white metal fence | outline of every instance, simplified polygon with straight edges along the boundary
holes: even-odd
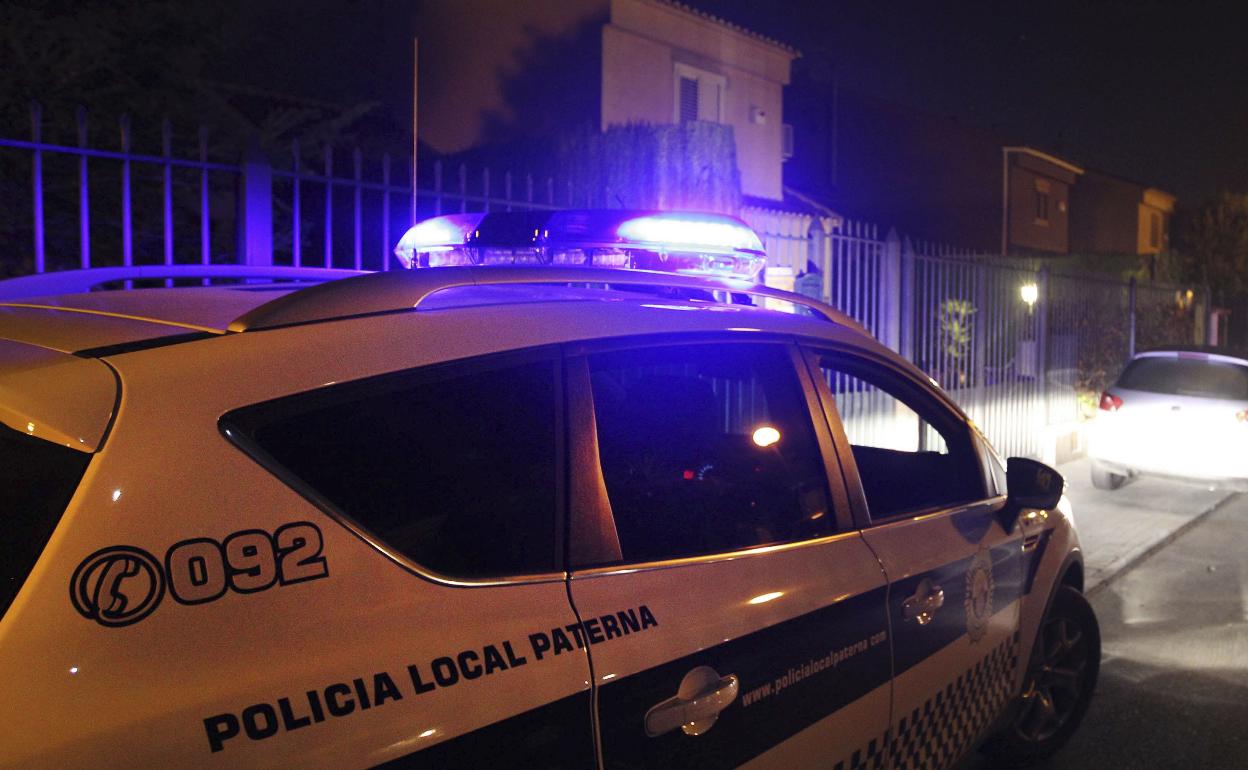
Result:
[[[979,255],[912,241],[870,224],[805,213],[753,208],[742,212],[763,238],[772,265],[792,269],[798,291],[822,298],[846,312],[941,383],[1004,453],[1037,456],[1047,426],[1078,419],[1081,394],[1103,387],[1135,348],[1201,341],[1208,292],[1192,287],[1165,286],[1051,272],[1032,260]],[[75,143],[45,141],[43,115],[34,106],[29,139],[0,138],[0,180],[7,216],[4,274],[109,265],[203,263],[237,263],[390,269],[392,244],[410,223],[413,206],[408,159],[367,162],[360,151],[321,147],[314,165],[297,142],[278,163],[251,146],[236,163],[211,158],[208,130],[177,137],[167,121],[160,126],[158,148],[138,149],[129,120],[120,120],[115,148],[92,147],[86,111],[75,115]],[[460,211],[547,209],[577,206],[572,185],[552,179],[432,163],[422,174],[417,202],[420,217]]]

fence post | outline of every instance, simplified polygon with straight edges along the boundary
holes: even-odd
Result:
[[[1137,282],[1134,276],[1130,278],[1128,289],[1129,321],[1128,350],[1128,358],[1134,357],[1136,350],[1136,307],[1137,301],[1136,297],[1137,287]]]
[[[240,167],[238,202],[238,260],[240,264],[253,265],[273,265],[272,173],[271,168],[259,145],[258,138],[252,137],[247,144]]]
[[[1042,267],[1037,274],[1037,336],[1036,340],[1037,382],[1043,405],[1043,424],[1046,426],[1050,424],[1048,373],[1048,318],[1050,305],[1049,296],[1050,284],[1048,267]]]
[[[987,265],[980,261],[975,266],[975,314],[977,318],[970,323],[973,337],[973,350],[971,382],[976,388],[976,393],[983,397],[986,383],[987,326],[988,276]]]
[[[165,265],[172,265],[174,260],[173,205],[172,154],[172,128],[169,120],[166,118],[161,121],[161,145],[162,157],[164,161],[162,171],[162,213],[163,259]],[[173,285],[172,281],[167,279],[164,284],[168,287]]]
[[[292,142],[291,148],[292,158],[292,212],[291,216],[292,224],[292,262],[295,267],[302,267],[302,241],[301,232],[302,220],[300,179],[301,169],[301,154],[299,141],[296,137]]]
[[[914,349],[915,315],[917,298],[915,288],[915,257],[913,247],[908,237],[901,243],[899,284],[900,306],[899,353],[908,360],[914,361]]]
[[[1197,344],[1215,345],[1218,341],[1216,335],[1216,329],[1214,323],[1215,318],[1211,295],[1211,288],[1207,283],[1203,288],[1204,306],[1203,319],[1204,323],[1203,336],[1204,340],[1197,340]]]
[[[900,352],[901,347],[902,291],[901,281],[902,263],[902,245],[900,237],[894,228],[890,228],[884,241],[878,281],[877,295],[879,300],[879,340],[892,350]]]
[[[131,266],[133,262],[133,222],[131,172],[131,121],[128,114],[123,114],[119,120],[121,147],[123,157],[121,174],[122,190],[122,257],[124,266]],[[128,281],[126,285],[128,289],[131,285]]]
[[[198,131],[200,168],[200,239],[201,261],[203,265],[211,264],[211,234],[209,172],[207,167],[208,159],[208,151],[209,131],[206,126],[201,126]]]
[[[79,220],[80,242],[80,268],[85,269],[90,267],[91,260],[90,233],[89,181],[88,172],[88,156],[84,152],[79,158]],[[85,107],[80,106],[76,108],[77,135],[79,148],[86,149],[88,141],[88,114]]]
[[[36,146],[32,154],[32,199],[34,266],[36,273],[44,273],[46,264],[45,244],[44,197],[43,172],[41,144],[42,140],[42,110],[39,102],[31,102],[30,108],[31,116],[31,131],[32,141]]]

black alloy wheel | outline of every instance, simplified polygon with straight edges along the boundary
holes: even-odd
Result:
[[[1101,653],[1099,627],[1095,615],[1085,597],[1073,587],[1061,586],[1038,632],[1012,724],[985,746],[985,751],[1002,763],[1021,764],[1049,756],[1061,748],[1077,728],[1087,710],[1097,681]]]

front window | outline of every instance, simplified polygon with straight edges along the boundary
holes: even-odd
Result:
[[[822,460],[804,394],[786,346],[762,344],[702,344],[606,352],[589,357],[601,465],[625,561],[648,561],[730,551],[759,545],[809,539],[832,533],[834,522]]]
[[[983,469],[969,429],[960,419],[929,396],[873,363],[831,353],[820,356],[820,368],[851,448],[872,520],[903,514],[952,506],[985,498]]]

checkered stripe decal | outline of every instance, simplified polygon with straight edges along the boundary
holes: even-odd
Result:
[[[881,738],[872,739],[865,748],[855,750],[849,757],[836,762],[832,770],[882,770],[890,753],[893,758],[890,767],[899,770],[938,770],[950,766],[972,748],[971,744],[998,714],[1012,695],[1011,688],[1019,654],[1019,638],[1016,634],[995,647],[973,666],[900,721],[895,736],[890,728]]]
[[[850,757],[835,763],[832,770],[882,770],[887,755],[886,749],[889,743],[890,731],[886,731],[882,738],[871,740],[865,750],[861,749],[854,751]]]
[[[892,766],[898,770],[936,770],[950,766],[971,748],[971,744],[1005,705],[1010,697],[1019,651],[1018,637],[1014,635],[994,648],[968,671],[963,673],[897,723],[897,732],[891,741]]]

